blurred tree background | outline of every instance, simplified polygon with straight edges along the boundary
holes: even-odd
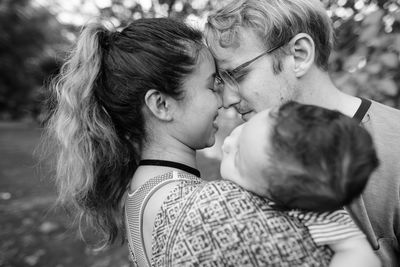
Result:
[[[224,4],[225,0],[220,1],[214,0],[68,0],[0,0],[0,119],[5,120],[25,118],[38,118],[43,97],[43,84],[57,72],[82,25],[94,16],[100,16],[118,28],[137,18],[167,16],[183,19],[190,23],[202,28],[210,11]],[[343,90],[353,95],[365,96],[394,107],[400,108],[400,73],[399,69],[400,39],[400,0],[322,0],[333,20],[337,38],[336,49],[331,58],[332,76],[338,86]]]
[[[400,0],[384,0],[370,1],[366,0],[348,1],[344,0],[334,1],[329,0],[324,2],[333,21],[336,35],[336,50],[333,54],[331,60],[331,72],[334,80],[339,87],[344,91],[354,95],[367,97],[394,107],[400,108],[400,67],[399,63],[400,55]]]

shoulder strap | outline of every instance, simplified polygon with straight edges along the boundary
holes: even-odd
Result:
[[[364,117],[371,105],[371,101],[367,99],[360,97],[359,98],[361,99],[361,103],[359,107],[353,117],[353,119],[357,120],[359,124],[360,123],[361,123]]]

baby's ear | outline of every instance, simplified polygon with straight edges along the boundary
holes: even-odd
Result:
[[[305,33],[298,33],[291,41],[291,53],[294,57],[294,65],[293,70],[297,78],[301,78],[300,77],[307,73],[307,71],[311,68],[314,63],[315,57],[315,45],[313,40],[311,36]]]
[[[145,104],[149,109],[151,114],[157,118],[164,121],[171,121],[172,119],[170,97],[159,91],[154,89],[151,89],[146,92],[144,99],[145,100]]]

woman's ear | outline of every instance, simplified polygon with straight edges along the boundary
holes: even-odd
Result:
[[[314,63],[315,57],[315,44],[311,36],[305,33],[300,33],[291,39],[291,44],[292,44],[291,48],[291,52],[294,57],[294,72],[297,78],[299,78],[307,73]]]
[[[146,92],[144,99],[145,100],[145,104],[153,115],[157,118],[164,121],[171,121],[172,119],[171,108],[170,98],[161,92],[157,90],[153,89],[151,89]]]

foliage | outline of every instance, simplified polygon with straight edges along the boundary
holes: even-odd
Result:
[[[350,1],[330,1],[326,3],[332,15],[335,27],[337,38],[337,44],[336,51],[332,57],[331,72],[338,86],[343,90],[351,94],[370,98],[394,107],[400,108],[400,66],[399,62],[400,56],[400,1],[391,0],[389,1],[356,1],[352,0]],[[336,4],[341,2],[342,5]]]
[[[16,118],[24,116],[37,116],[39,109],[38,103],[42,95],[41,86],[58,68],[64,57],[63,53],[74,40],[80,26],[75,23],[62,21],[60,15],[63,11],[63,0],[48,1],[47,6],[34,4],[36,0],[2,0],[0,6],[0,118]],[[400,107],[400,66],[399,62],[400,46],[400,1],[396,0],[385,1],[381,0],[321,0],[326,6],[333,21],[337,37],[336,49],[331,58],[331,71],[333,79],[341,89],[351,94],[367,97],[398,108]],[[143,0],[113,0],[103,1],[92,0],[80,2],[73,13],[88,17],[81,7],[90,3],[98,11],[90,16],[97,15],[119,27],[123,26],[135,19],[146,17],[155,17],[168,16],[182,19],[201,26],[210,11],[219,7],[229,0],[152,0],[147,2]]]
[[[59,46],[65,44],[65,40],[61,37],[59,33],[61,26],[54,17],[45,8],[33,8],[29,0],[0,1],[0,112],[0,116],[4,118],[17,118],[23,116],[34,116],[38,114],[39,110],[38,100],[39,90],[43,82],[48,76],[57,71],[58,62],[54,58],[53,51]]]

